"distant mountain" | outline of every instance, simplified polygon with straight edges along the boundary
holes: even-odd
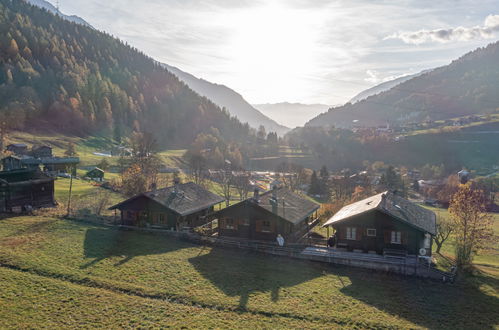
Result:
[[[499,42],[495,42],[484,48],[480,48],[461,57],[450,64],[425,73],[399,84],[395,87],[353,104],[348,103],[343,106],[330,109],[327,113],[322,114],[311,120],[305,125],[309,126],[324,126],[351,127],[355,124],[369,127],[388,124],[401,125],[429,120],[439,120],[478,114],[489,114],[497,111],[499,103]]]
[[[69,21],[89,27],[93,27],[83,19],[78,16],[74,15],[65,15],[49,2],[44,0],[26,0],[26,2],[39,7],[45,9],[54,14],[58,15],[63,18]]]
[[[232,115],[237,117],[243,123],[247,122],[252,128],[257,128],[262,124],[268,132],[271,131],[275,132],[279,135],[283,135],[291,129],[284,126],[269,118],[249,104],[242,96],[233,90],[223,85],[216,84],[196,77],[177,68],[166,64],[161,64],[175,75],[192,89],[199,94],[206,97],[218,105],[225,108]]]
[[[267,104],[254,104],[253,106],[272,119],[289,127],[293,127],[303,126],[309,119],[327,111],[330,107],[329,105],[319,104],[307,104],[295,103],[281,102],[283,103]]]
[[[208,99],[196,93],[173,74],[149,57],[108,34],[68,21],[59,16],[22,1],[1,1],[0,10],[0,120],[8,124],[10,129],[19,130],[51,131],[60,133],[84,136],[98,135],[111,137],[119,141],[135,131],[146,132],[154,135],[161,147],[188,147],[200,133],[212,132],[214,128],[225,141],[246,142],[254,136],[249,127],[227,113]]]
[[[424,71],[414,74],[401,77],[388,81],[384,82],[361,92],[352,98],[349,102],[351,103],[355,103],[359,101],[363,100],[370,96],[375,95],[388,90],[404,82],[421,75],[432,70],[424,70]]]

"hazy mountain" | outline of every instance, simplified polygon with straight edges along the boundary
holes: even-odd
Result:
[[[388,90],[400,84],[413,78],[421,75],[432,70],[424,70],[424,71],[414,74],[401,77],[388,81],[384,82],[361,92],[352,98],[349,102],[351,103],[355,103],[364,99],[370,96],[375,95]]]
[[[242,96],[233,90],[223,85],[216,84],[196,77],[177,68],[166,64],[161,64],[196,92],[201,95],[206,97],[218,105],[225,108],[230,114],[237,117],[242,123],[247,122],[252,128],[258,128],[261,124],[265,127],[267,131],[271,131],[275,132],[279,135],[284,135],[290,129],[269,118],[249,104]]]
[[[69,21],[90,27],[92,27],[91,25],[84,20],[78,16],[74,15],[66,15],[64,14],[60,11],[53,5],[47,1],[43,0],[26,0],[27,2],[31,4],[39,7],[45,9],[54,14],[56,14],[65,19]]]
[[[196,93],[173,74],[149,57],[108,34],[71,22],[23,1],[2,1],[0,8],[0,116],[2,121],[8,123],[11,129],[49,130],[65,134],[88,136],[97,134],[111,137],[120,140],[134,131],[151,132],[163,147],[186,147],[201,133],[210,132],[214,127],[225,140],[237,142],[247,141],[251,135],[249,127],[227,113],[208,99]]]
[[[498,63],[499,55],[499,42],[495,42],[484,48],[480,48],[461,57],[450,64],[430,71],[399,84],[395,87],[353,104],[349,103],[343,106],[330,109],[327,113],[321,114],[307,123],[308,126],[322,126],[333,125],[337,127],[350,127],[354,124],[365,126],[385,125],[387,122],[393,125],[402,125],[413,122],[421,122],[427,120],[440,120],[476,114],[485,114],[494,113],[498,107],[499,101],[499,67]]]
[[[310,119],[328,110],[331,106],[322,104],[307,104],[295,103],[281,102],[283,103],[267,104],[254,104],[253,106],[272,119],[289,127],[295,127],[302,126]]]

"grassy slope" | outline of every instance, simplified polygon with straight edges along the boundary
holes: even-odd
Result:
[[[157,325],[168,317],[158,313],[151,307],[146,311],[133,308],[129,311],[122,311],[130,295],[135,298],[128,303],[150,306],[168,299],[179,306],[178,313],[188,306],[204,306],[196,314],[197,320],[232,328],[234,323],[217,323],[240,318],[245,322],[236,325],[246,327],[274,327],[277,323],[295,327],[354,326],[362,328],[387,327],[470,327],[491,328],[498,325],[499,314],[498,281],[496,277],[485,274],[450,285],[421,280],[391,276],[341,267],[299,261],[215,248],[206,248],[177,241],[163,236],[40,217],[17,217],[0,221],[0,260],[2,264],[34,273],[47,289],[40,294],[38,287],[0,281],[6,289],[1,291],[0,305],[9,306],[0,322],[12,324],[18,321],[30,322],[30,315],[39,313],[29,309],[20,316],[14,315],[16,310],[25,309],[26,300],[10,297],[2,292],[26,290],[22,295],[28,295],[35,306],[49,297],[49,304],[44,304],[46,316],[58,312],[57,295],[65,295],[64,290],[72,290],[68,294],[81,302],[74,307],[82,321],[101,317],[95,313],[99,306],[107,306],[106,314],[119,309],[117,316],[99,319],[106,324],[123,324],[126,315],[137,320],[146,319]],[[86,286],[98,287],[88,295],[99,294],[98,299],[87,298],[78,288]],[[65,319],[56,317],[47,321],[63,327]],[[171,317],[181,323],[186,321],[175,314]],[[147,299],[135,296],[145,296],[154,299],[155,303],[148,303]],[[16,270],[20,282],[26,275]],[[127,292],[127,298],[116,293]],[[214,308],[222,314],[211,314]],[[104,289],[106,293],[96,293]],[[90,304],[95,299],[95,307]]]

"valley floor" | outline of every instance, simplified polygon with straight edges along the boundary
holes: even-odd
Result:
[[[194,245],[157,234],[131,231],[50,217],[34,216],[30,217],[14,217],[0,220],[0,328],[63,327],[133,327],[242,328],[332,328],[345,327],[368,328],[495,328],[499,326],[499,280],[495,274],[483,272],[471,277],[462,277],[453,285],[419,279],[394,276],[349,268]]]

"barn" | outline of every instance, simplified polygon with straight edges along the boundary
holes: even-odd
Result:
[[[174,230],[179,230],[185,227],[196,227],[205,224],[209,215],[214,212],[214,206],[223,202],[223,198],[215,194],[194,183],[190,182],[183,184],[176,184],[170,187],[142,193],[111,207],[110,210],[120,210],[121,216],[121,222],[123,225],[138,226],[148,226],[161,227]]]
[[[50,207],[56,205],[54,194],[54,178],[49,177],[39,171],[26,169],[19,169],[15,170],[5,171],[0,172],[0,212],[18,212],[33,208]]]
[[[392,193],[387,191],[343,207],[330,219],[322,226],[326,227],[330,226],[334,228],[337,248],[344,248],[350,251],[367,252],[375,252],[379,254],[423,255],[431,256],[432,238],[436,233],[436,217],[433,212]]]
[[[213,217],[219,220],[219,236],[230,237],[235,237],[254,240],[276,241],[277,236],[281,235],[287,242],[299,240],[310,228],[309,223],[317,218],[317,211],[320,206],[306,198],[298,195],[285,188],[275,186],[271,191],[260,194],[258,189],[255,190],[253,197],[216,212]]]

